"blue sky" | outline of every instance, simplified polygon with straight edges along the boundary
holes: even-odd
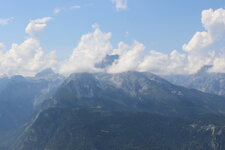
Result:
[[[107,69],[108,72],[121,72],[130,70],[143,71],[149,71],[158,74],[190,74],[196,72],[205,65],[213,65],[212,72],[224,72],[225,68],[225,39],[225,1],[221,0],[188,0],[184,1],[178,0],[74,0],[40,0],[36,1],[32,0],[0,0],[0,74],[12,75],[17,74],[32,75],[48,67],[53,68],[56,72],[68,74],[73,72],[88,71],[94,72],[99,70],[93,66],[100,61],[107,55],[113,53],[117,53],[121,56],[117,62]],[[99,25],[93,28],[94,23]]]
[[[0,18],[5,18],[14,17],[13,21],[6,26],[0,26],[0,42],[5,43],[5,45],[9,46],[14,42],[22,42],[26,36],[24,29],[30,20],[47,16],[53,17],[54,19],[48,23],[48,26],[42,34],[41,39],[42,46],[46,50],[56,50],[58,54],[58,58],[62,59],[68,56],[76,45],[82,35],[92,31],[91,25],[97,23],[104,32],[112,32],[111,42],[115,47],[120,40],[130,43],[134,40],[144,43],[147,48],[153,49],[167,53],[174,49],[181,50],[183,44],[189,40],[196,31],[202,31],[203,29],[200,20],[202,10],[210,8],[216,9],[225,7],[225,1],[221,0],[188,0],[184,1],[178,0],[172,0],[168,1],[162,0],[128,0],[128,4],[127,10],[117,11],[110,0],[48,0],[50,1],[42,0],[35,1],[33,0],[0,0]],[[63,10],[57,14],[52,14],[55,7]],[[79,5],[81,9],[71,9],[71,6]]]

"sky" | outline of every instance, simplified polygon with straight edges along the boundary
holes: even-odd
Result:
[[[43,0],[36,1],[32,0],[0,0],[0,75],[13,75],[18,74],[31,76],[40,71],[49,67],[53,68],[56,72],[67,75],[73,72],[98,72],[104,71],[95,67],[95,64],[100,62],[109,54],[120,54],[120,59],[111,66],[103,70],[114,73],[131,70],[142,71],[149,71],[158,74],[189,74],[196,73],[199,69],[205,65],[213,65],[211,72],[225,72],[225,56],[223,40],[225,36],[225,1],[221,0],[187,0],[189,1],[173,0],[168,1],[162,0],[56,0],[51,0],[47,1]]]

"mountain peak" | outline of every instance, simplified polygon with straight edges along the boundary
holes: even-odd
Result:
[[[119,55],[107,55],[103,60],[103,61],[97,64],[96,65],[97,68],[105,68],[113,64],[119,57]]]
[[[198,74],[203,74],[208,73],[208,70],[214,66],[211,65],[206,65],[202,67],[197,73]]]
[[[10,78],[10,79],[14,81],[25,81],[26,79],[24,76],[20,75],[15,75]]]
[[[35,77],[44,77],[48,76],[55,75],[55,72],[50,68],[46,68],[48,69],[45,69],[35,75]]]
[[[63,79],[64,77],[63,76],[56,73],[50,68],[48,68],[36,74],[35,77],[37,79],[45,79],[50,80],[48,79],[53,80]]]

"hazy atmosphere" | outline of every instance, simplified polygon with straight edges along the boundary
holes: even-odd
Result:
[[[225,0],[99,0],[0,0],[0,150],[225,150]]]

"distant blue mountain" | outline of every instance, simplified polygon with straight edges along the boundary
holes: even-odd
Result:
[[[225,119],[223,115],[225,114],[225,98],[218,96],[204,93],[199,91],[177,86],[151,73],[129,72],[115,74],[93,73],[75,73],[67,78],[52,97],[45,101],[42,110],[32,120],[25,129],[13,143],[13,150],[72,150],[147,150],[151,149],[156,150],[200,150],[220,150],[225,148],[225,127]]]
[[[10,77],[4,77],[0,78],[0,134],[1,139],[1,132],[7,132],[12,131],[16,129],[25,123],[34,113],[43,101],[52,94],[57,87],[58,87],[62,80],[61,78],[57,78],[57,75],[53,72],[49,70],[37,74],[36,77],[25,77],[17,75]]]
[[[166,79],[175,84],[183,86],[189,88],[197,89],[201,91],[209,93],[218,95],[225,96],[225,73],[211,73],[207,71],[212,67],[210,66],[205,66],[199,71],[195,74],[191,75],[175,75],[165,76]]]
[[[175,85],[158,76],[148,72],[138,72],[132,71],[114,74],[102,73],[75,73],[64,79],[56,74],[51,70],[46,70],[32,78],[18,76],[1,80],[5,83],[0,94],[1,98],[0,103],[0,133],[4,133],[0,135],[0,140],[3,139],[10,150],[72,150],[76,149],[85,150],[149,150],[150,147],[155,150],[170,149],[176,150],[185,149],[191,149],[218,150],[225,148],[225,127],[225,98],[221,96],[205,93],[197,90]],[[5,135],[5,131],[17,131],[15,135],[9,136],[14,140],[9,140]],[[25,126],[19,130],[15,130],[22,126]],[[0,149],[3,144],[0,142]]]
[[[119,55],[107,55],[103,60],[103,61],[95,65],[95,67],[100,68],[105,68],[112,65],[119,57]]]

